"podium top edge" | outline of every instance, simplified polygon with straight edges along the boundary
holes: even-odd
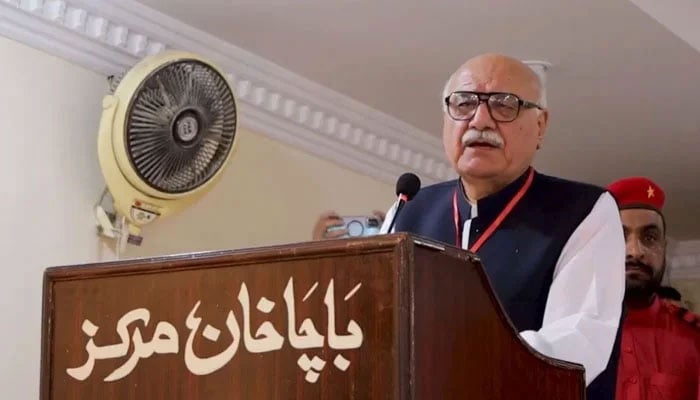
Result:
[[[256,262],[266,262],[296,259],[311,258],[322,254],[332,256],[347,254],[368,253],[393,251],[396,247],[405,246],[411,247],[415,246],[424,247],[439,251],[444,250],[447,245],[425,239],[419,236],[403,232],[360,238],[334,239],[235,249],[206,251],[155,256],[89,263],[52,266],[45,269],[44,275],[49,281],[93,278],[101,276],[156,272],[171,270],[192,269],[204,265],[211,269],[220,266],[244,265]]]

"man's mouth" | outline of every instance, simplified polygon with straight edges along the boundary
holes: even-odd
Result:
[[[642,263],[630,262],[631,263],[626,263],[626,272],[631,273],[640,273],[645,274],[651,276],[653,273],[652,269],[648,266]]]
[[[465,147],[476,148],[491,148],[495,149],[500,147],[496,145],[495,144],[484,141],[474,141],[476,142],[469,143],[465,145]]]
[[[491,149],[498,149],[502,147],[502,143],[496,139],[485,138],[464,138],[463,143],[464,148],[470,148]]]

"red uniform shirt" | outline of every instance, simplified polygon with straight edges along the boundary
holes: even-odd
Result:
[[[700,328],[695,315],[663,300],[656,298],[650,307],[641,309],[628,309],[623,325],[616,395],[617,400],[700,400]]]

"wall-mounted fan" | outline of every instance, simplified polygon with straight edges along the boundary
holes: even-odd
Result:
[[[237,123],[237,105],[233,91],[223,72],[215,65],[194,54],[177,51],[167,51],[145,58],[128,71],[121,79],[112,93],[104,97],[98,140],[98,157],[107,188],[96,208],[98,227],[102,234],[121,240],[120,246],[123,250],[126,242],[139,245],[142,241],[141,228],[148,223],[183,209],[199,199],[214,186],[231,159],[236,137]],[[112,211],[103,206],[105,194],[111,195]]]

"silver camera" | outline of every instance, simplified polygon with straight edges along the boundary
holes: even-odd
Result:
[[[347,233],[340,238],[357,237],[362,237],[371,236],[379,234],[382,225],[382,221],[375,217],[371,216],[342,216],[343,225],[328,228],[329,232],[342,229],[347,229]]]

